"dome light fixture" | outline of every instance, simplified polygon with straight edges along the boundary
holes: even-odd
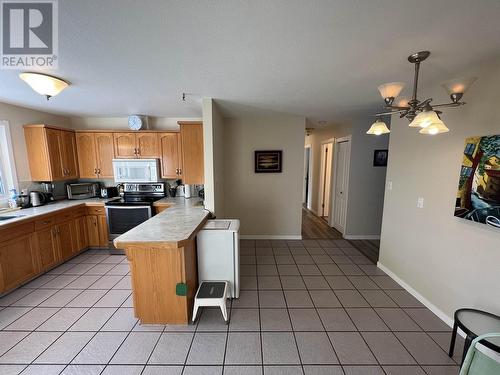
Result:
[[[433,135],[448,132],[449,130],[439,116],[441,112],[435,108],[459,107],[466,104],[461,100],[466,90],[476,81],[475,77],[456,79],[445,82],[442,86],[445,88],[451,100],[449,103],[435,104],[431,106],[432,98],[421,100],[417,100],[418,83],[420,64],[430,56],[430,51],[420,51],[409,56],[407,60],[415,66],[412,96],[410,100],[402,99],[397,100],[396,105],[393,104],[396,98],[401,92],[404,86],[403,82],[393,82],[380,85],[378,89],[384,101],[386,111],[375,115],[378,119],[370,128],[367,134],[372,134],[379,135],[373,129],[375,124],[379,130],[380,124],[377,124],[383,115],[397,115],[401,118],[406,117],[410,122],[409,127],[414,128],[420,128],[419,133]],[[389,132],[388,128],[385,133]]]
[[[52,97],[57,95],[69,86],[69,82],[57,77],[41,73],[28,72],[24,72],[19,74],[19,78],[26,82],[33,90],[41,95],[44,95],[48,101]]]

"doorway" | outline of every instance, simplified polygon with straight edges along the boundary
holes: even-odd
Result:
[[[303,193],[303,206],[307,208],[307,209],[311,209],[311,200],[312,202],[311,196],[312,174],[312,167],[311,146],[307,145],[304,149],[304,170]]]
[[[350,159],[350,147],[351,137],[344,137],[335,140],[334,170],[333,183],[334,187],[333,189],[332,216],[329,224],[343,234],[345,233],[347,213],[348,191]]]
[[[330,214],[331,181],[332,173],[332,163],[333,153],[334,139],[328,140],[322,142],[321,147],[321,162],[320,173],[319,196],[319,205],[318,210],[319,216],[328,222]]]

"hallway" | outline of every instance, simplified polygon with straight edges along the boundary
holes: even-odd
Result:
[[[315,215],[314,213],[304,207],[302,210],[302,239],[342,239],[342,234],[335,229],[329,226],[325,220]],[[350,243],[374,264],[376,264],[378,260],[379,254],[380,240],[349,240]]]

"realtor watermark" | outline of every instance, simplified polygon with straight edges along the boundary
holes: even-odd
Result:
[[[0,68],[5,69],[15,69],[24,70],[34,68],[57,68],[58,64],[58,5],[57,0],[0,0],[1,10],[0,16],[1,24],[1,45]]]

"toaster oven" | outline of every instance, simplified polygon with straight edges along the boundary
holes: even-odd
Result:
[[[91,198],[95,197],[99,197],[100,189],[100,183],[70,183],[66,185],[68,199],[74,200]]]

